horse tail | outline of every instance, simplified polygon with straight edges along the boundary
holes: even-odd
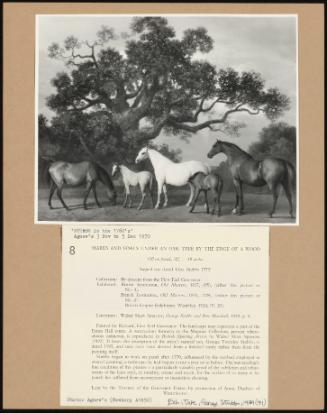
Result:
[[[96,170],[98,177],[99,180],[106,186],[108,193],[109,198],[112,200],[116,200],[116,196],[117,196],[115,187],[108,173],[104,168],[99,165],[94,163],[95,164],[93,164]]]
[[[287,183],[290,191],[294,191],[296,188],[296,172],[294,167],[290,162],[284,161],[286,162],[287,176]]]
[[[50,169],[51,165],[47,167],[45,173],[45,181],[48,186],[50,186],[50,185],[53,181],[50,171]]]

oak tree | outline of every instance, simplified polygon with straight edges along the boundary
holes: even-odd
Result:
[[[67,66],[67,71],[58,73],[51,83],[57,91],[47,99],[47,105],[59,115],[68,112],[89,114],[96,113],[107,121],[119,145],[125,143],[138,146],[158,136],[162,131],[171,135],[192,134],[204,129],[232,127],[237,113],[245,113],[251,115],[262,113],[270,120],[275,120],[289,108],[289,99],[276,88],[266,88],[264,80],[260,74],[253,71],[239,73],[232,68],[218,69],[206,60],[199,60],[199,56],[210,52],[213,48],[213,41],[204,27],[185,30],[182,38],[178,38],[173,27],[169,25],[167,18],[146,16],[133,18],[131,25],[131,31],[133,35],[126,39],[126,46],[124,52],[110,46],[110,42],[115,38],[114,30],[103,25],[97,33],[95,42],[81,41],[73,36],[67,37],[62,46],[54,42],[49,48],[49,57],[63,60]]]

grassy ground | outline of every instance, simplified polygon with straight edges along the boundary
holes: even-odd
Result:
[[[235,197],[234,193],[223,193],[221,199],[222,208],[220,217],[205,213],[203,205],[204,199],[200,197],[193,213],[189,213],[189,209],[185,205],[189,196],[189,191],[188,187],[177,188],[168,186],[168,207],[156,210],[151,207],[150,199],[147,195],[142,211],[136,209],[140,196],[139,191],[135,189],[132,193],[134,202],[132,208],[122,208],[123,194],[122,188],[118,188],[117,206],[111,206],[101,184],[98,184],[97,191],[99,200],[102,204],[102,208],[97,207],[91,193],[88,200],[88,210],[84,210],[82,203],[85,191],[84,187],[76,188],[64,188],[62,193],[65,201],[72,210],[66,211],[55,194],[52,201],[54,209],[50,210],[47,203],[49,191],[47,187],[39,189],[38,217],[39,221],[120,222],[198,222],[221,223],[267,223],[271,224],[282,223],[294,223],[295,219],[290,218],[288,211],[288,205],[285,195],[281,191],[274,218],[269,218],[268,213],[272,204],[272,196],[268,194],[256,194],[244,193],[245,211],[244,215],[239,216],[230,214],[234,207]],[[211,198],[209,193],[209,202],[211,206]]]

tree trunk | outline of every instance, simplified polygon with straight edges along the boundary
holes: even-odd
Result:
[[[83,138],[79,133],[79,136],[78,137],[81,144],[86,153],[88,154],[92,161],[95,161],[93,162],[98,163],[97,159],[95,157],[91,151],[90,151]]]

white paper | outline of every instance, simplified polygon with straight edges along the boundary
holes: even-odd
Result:
[[[62,257],[63,263],[62,296],[61,401],[62,406],[153,407],[190,408],[262,408],[268,406],[268,285],[269,233],[267,227],[215,227],[208,225],[167,225],[158,227],[149,225],[63,226]]]

